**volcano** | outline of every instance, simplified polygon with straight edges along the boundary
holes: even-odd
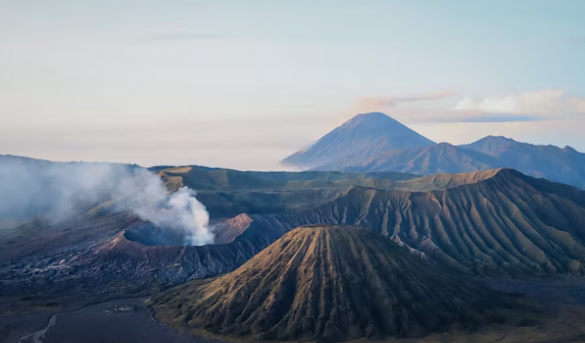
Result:
[[[294,166],[301,168],[316,168],[324,170],[331,170],[355,160],[366,160],[376,157],[380,152],[420,148],[436,144],[385,114],[377,112],[358,114],[320,139],[305,151],[300,151],[288,157],[281,162],[285,165]]]
[[[292,230],[235,271],[215,279],[191,282],[168,291],[152,301],[159,319],[172,325],[205,330],[216,334],[231,335],[249,335],[256,339],[337,341],[362,338],[382,338],[386,336],[417,336],[453,328],[469,329],[494,321],[504,320],[498,314],[498,301],[491,291],[463,281],[434,267],[381,235],[370,230],[353,227],[313,226]]]
[[[463,173],[502,168],[515,169],[527,175],[567,184],[585,189],[585,155],[568,146],[562,148],[551,145],[536,145],[520,142],[501,136],[488,136],[470,144],[456,146],[445,142],[437,144],[383,113],[374,112],[357,115],[318,140],[308,148],[297,152],[281,160],[282,164],[302,169],[329,171],[340,171],[353,173],[396,172],[420,175],[431,175],[437,173]]]
[[[162,228],[150,222],[145,222],[130,229],[125,231],[124,236],[127,240],[137,242],[147,246],[182,246],[189,245],[189,237],[187,233],[181,231],[168,228]],[[209,224],[211,232],[214,233],[214,244],[226,244],[232,242],[250,226],[252,220],[247,214],[241,214],[233,218],[212,220]]]

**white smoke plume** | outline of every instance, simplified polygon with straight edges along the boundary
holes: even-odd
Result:
[[[103,163],[57,163],[10,156],[0,156],[0,220],[15,220],[32,218],[40,216],[57,223],[65,219],[82,214],[99,204],[106,204],[110,209],[129,212],[162,228],[180,231],[186,236],[186,245],[203,245],[213,243],[214,236],[208,227],[209,215],[204,205],[195,198],[195,191],[185,187],[173,193],[169,194],[163,182],[158,175],[146,169],[137,166]]]

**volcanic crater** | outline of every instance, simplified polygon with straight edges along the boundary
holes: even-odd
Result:
[[[124,236],[127,240],[139,243],[148,246],[189,246],[189,235],[187,232],[174,229],[161,227],[151,222],[145,222],[141,224],[124,231]],[[227,244],[233,242],[235,238],[242,234],[252,223],[252,219],[246,214],[241,214],[233,218],[212,220],[209,224],[209,228],[214,234],[214,245],[221,244]]]

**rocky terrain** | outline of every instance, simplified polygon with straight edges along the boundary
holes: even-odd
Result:
[[[195,278],[202,278],[228,272],[238,267],[290,229],[269,217],[247,218],[243,216],[216,223],[229,233],[223,236],[233,240],[230,243],[204,246],[162,245],[153,246],[128,239],[128,234],[145,224],[134,218],[126,222],[112,223],[110,235],[106,238],[96,238],[48,252],[32,253],[28,256],[13,256],[13,260],[4,262],[1,269],[0,289],[3,296],[0,305],[4,311],[16,313],[61,307],[65,304],[83,304],[117,297],[145,295],[151,292]],[[239,234],[234,238],[234,232]]]
[[[408,251],[371,230],[348,227],[327,227],[316,226],[296,229],[288,233],[236,270],[213,280],[191,282],[163,293],[152,302],[159,318],[173,325],[207,330],[218,334],[251,335],[260,339],[333,341],[357,339],[364,337],[380,339],[389,336],[418,336],[455,327],[459,329],[474,329],[492,322],[506,322],[505,309],[514,307],[514,301],[506,295],[461,280],[426,263]]]
[[[543,277],[564,274],[583,274],[585,257],[585,192],[572,187],[526,176],[513,170],[504,169],[464,174],[442,174],[392,182],[393,190],[349,185],[317,188],[332,195],[329,201],[317,200],[311,208],[283,208],[285,201],[302,201],[307,185],[301,186],[299,198],[294,200],[295,189],[286,200],[273,199],[275,210],[271,213],[249,213],[211,221],[217,236],[217,244],[200,247],[184,246],[181,237],[168,237],[169,230],[148,230],[149,225],[128,214],[110,214],[104,210],[98,210],[57,225],[35,220],[28,222],[14,230],[3,230],[0,271],[0,289],[4,296],[0,305],[7,311],[31,311],[57,307],[75,300],[81,303],[119,296],[142,295],[192,279],[205,278],[234,270],[295,226],[319,223],[337,225],[356,225],[372,229],[416,254],[454,270],[478,276]],[[209,209],[212,213],[225,213],[224,208],[211,202]],[[279,192],[272,187],[258,190],[253,194],[271,194]],[[232,208],[245,207],[245,201],[232,197]],[[214,191],[226,198],[231,197],[230,190]]]
[[[279,217],[282,221],[299,225],[319,223],[362,226],[371,228],[398,243],[407,246],[415,252],[456,269],[478,275],[507,276],[543,276],[568,273],[583,274],[585,257],[585,192],[569,186],[527,176],[513,170],[502,169],[474,174],[452,175],[453,181],[446,176],[433,177],[428,181],[459,185],[451,188],[421,192],[386,190],[356,187],[343,196],[315,209]],[[465,181],[476,181],[465,185]]]
[[[202,200],[211,214],[210,228],[215,234],[215,245],[185,246],[184,236],[143,221],[130,213],[118,212],[107,202],[95,205],[87,212],[56,223],[41,217],[0,220],[0,311],[9,316],[6,326],[0,325],[0,331],[12,337],[23,333],[13,328],[13,320],[36,323],[41,319],[35,313],[66,311],[86,305],[111,299],[154,295],[174,286],[231,272],[244,264],[295,227],[314,224],[358,226],[393,246],[398,245],[412,257],[447,273],[491,279],[551,278],[569,274],[582,275],[585,271],[585,192],[573,187],[527,176],[514,170],[500,169],[460,174],[437,174],[419,177],[408,174],[388,173],[341,173],[337,172],[263,173],[188,166],[152,168],[166,183],[170,191],[199,182],[198,198]],[[399,336],[405,332],[431,333],[431,326],[424,325],[420,331],[385,331],[376,326],[376,332]],[[368,336],[367,325],[355,332]],[[354,337],[354,333],[342,332],[345,338]],[[570,337],[581,337],[577,329]]]
[[[190,279],[211,276],[231,271],[280,237],[294,226],[276,219],[274,215],[322,204],[347,192],[355,184],[392,186],[398,180],[409,180],[412,176],[394,173],[364,174],[346,174],[335,172],[281,173],[261,173],[199,167],[154,168],[167,183],[170,191],[177,189],[170,180],[175,180],[182,187],[197,180],[202,191],[198,194],[211,214],[211,228],[215,235],[215,245],[200,247],[184,246],[184,237],[175,231],[159,228],[128,213],[119,213],[107,202],[95,206],[85,213],[57,223],[42,217],[0,220],[4,224],[0,233],[0,307],[4,313],[23,313],[59,309],[66,305],[78,305],[118,297],[143,295]],[[39,168],[52,162],[25,159]]]

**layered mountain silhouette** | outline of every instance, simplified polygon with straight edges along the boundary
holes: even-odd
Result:
[[[518,142],[512,139],[501,137],[489,136],[478,141],[468,145],[463,145],[459,147],[469,151],[475,151],[486,155],[495,158],[501,167],[512,168],[533,176],[540,177],[577,186],[583,188],[585,185],[585,155],[568,146],[561,148],[550,145],[535,145]]]
[[[440,173],[460,173],[499,168],[513,168],[526,174],[576,186],[581,188],[585,188],[585,154],[578,152],[571,147],[559,148],[554,146],[535,145],[517,142],[509,138],[488,136],[472,144],[457,146],[446,143],[435,144],[382,113],[368,113],[358,115],[319,140],[307,150],[298,152],[283,160],[283,164],[318,170],[333,170],[351,172],[377,172],[386,171],[410,173],[425,175]]]
[[[249,335],[259,339],[336,341],[366,337],[375,338],[418,335],[455,328],[460,329],[474,329],[486,323],[504,320],[498,310],[503,301],[500,294],[461,280],[429,264],[372,230],[347,227],[314,226],[298,228],[288,233],[233,272],[209,281],[195,281],[167,291],[153,301],[158,318],[171,325],[206,330],[216,334]]]
[[[307,211],[279,216],[280,220],[294,226],[318,223],[369,227],[400,244],[443,264],[462,271],[480,275],[509,276],[543,276],[569,273],[582,275],[585,271],[585,192],[573,187],[527,176],[510,169],[502,169],[463,174],[449,174],[429,176],[419,179],[419,189],[424,189],[425,185],[435,190],[416,192],[354,187],[344,195],[329,203]]]
[[[427,175],[439,173],[458,173],[491,169],[495,168],[499,165],[497,159],[472,150],[467,150],[461,149],[448,143],[440,143],[435,145],[408,150],[390,151],[382,152],[365,164],[363,162],[356,165],[349,163],[342,169],[348,172],[355,172],[363,170],[373,171],[382,170],[399,170],[406,173],[413,173],[421,175]],[[322,169],[329,169],[328,164]]]

